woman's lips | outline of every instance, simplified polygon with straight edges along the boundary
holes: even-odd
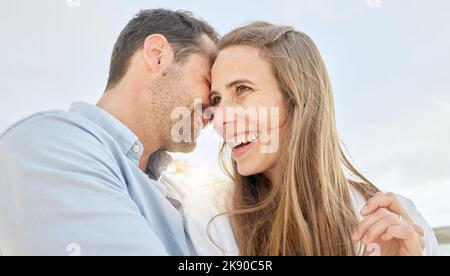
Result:
[[[256,140],[252,142],[239,147],[233,149],[232,152],[233,156],[235,160],[242,158],[256,143],[258,141]]]

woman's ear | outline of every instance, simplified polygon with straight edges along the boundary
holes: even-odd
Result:
[[[163,35],[155,34],[147,37],[144,43],[143,53],[145,62],[153,72],[160,72],[169,67],[173,60],[174,53],[167,40]]]

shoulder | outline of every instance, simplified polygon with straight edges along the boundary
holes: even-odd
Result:
[[[196,228],[201,227],[201,231],[206,230],[210,222],[223,222],[223,217],[216,219],[215,218],[228,211],[229,211],[229,201],[231,193],[229,186],[232,186],[225,183],[219,184],[212,184],[200,187],[192,191],[188,192],[182,200],[183,212],[187,222],[187,225]]]
[[[56,172],[77,172],[104,178],[115,177],[109,180],[120,181],[119,170],[109,149],[103,143],[94,125],[79,115],[63,111],[49,111],[35,114],[16,123],[4,131],[0,136],[0,162],[2,166],[0,170],[5,176],[25,175],[38,174],[44,177],[49,177],[50,171]],[[70,176],[66,173],[65,177]]]
[[[186,194],[183,200],[183,205],[188,209],[198,209],[202,207],[209,207],[207,212],[212,214],[210,215],[216,215],[229,210],[229,202],[232,190],[232,183],[222,182],[224,183],[217,183],[205,185],[198,188]]]
[[[87,156],[94,157],[97,155],[104,159],[112,156],[102,141],[102,135],[93,123],[78,114],[62,111],[47,111],[30,116],[14,124],[5,130],[0,136],[0,158],[12,158],[20,156],[25,157],[30,160],[37,159],[42,159],[42,157],[55,157],[59,155],[62,157],[75,157]]]
[[[232,184],[228,183],[221,183],[204,186],[186,195],[183,201],[184,212],[186,229],[192,244],[195,250],[198,255],[227,255],[231,256],[238,255],[239,253],[229,217],[225,214],[229,209],[229,203]]]
[[[78,140],[83,137],[78,137],[79,134],[90,134],[92,127],[87,120],[78,115],[63,111],[48,111],[35,114],[17,122],[5,130],[0,136],[0,144],[4,145],[7,144],[25,144],[53,143],[58,142],[62,139],[69,142],[73,140]],[[89,137],[89,135],[83,135],[85,137]],[[94,137],[91,132],[91,137]]]

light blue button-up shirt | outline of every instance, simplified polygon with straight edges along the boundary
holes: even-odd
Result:
[[[73,105],[69,112],[55,111],[36,114],[19,122],[8,129],[0,136],[0,252],[5,255],[170,255],[182,256],[189,254],[182,217],[166,197],[165,185],[153,180],[139,169],[139,161],[143,152],[143,146],[135,134],[104,110],[92,105],[78,103]]]

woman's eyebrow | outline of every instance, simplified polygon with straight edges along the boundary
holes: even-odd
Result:
[[[213,90],[213,92],[212,90],[209,96],[209,99],[212,99],[212,96],[219,95],[220,95],[220,93],[216,91]]]
[[[241,79],[233,81],[226,85],[226,89],[229,89],[234,87],[239,84],[246,83],[251,85],[256,86],[254,83],[249,80],[245,79]],[[212,90],[210,94],[210,95],[217,94],[221,94],[218,91]]]
[[[255,85],[254,83],[249,80],[245,79],[238,79],[240,80],[236,80],[226,85],[227,90],[228,89],[233,87],[237,85],[237,84],[246,83],[253,85]]]

